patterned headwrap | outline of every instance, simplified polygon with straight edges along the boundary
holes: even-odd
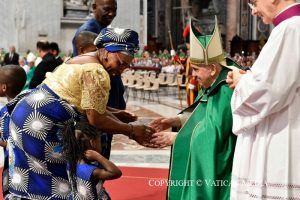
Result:
[[[111,28],[103,28],[97,37],[94,42],[97,48],[104,48],[109,52],[119,52],[127,54],[131,56],[133,56],[139,49],[139,44],[138,33],[134,31],[129,29]]]

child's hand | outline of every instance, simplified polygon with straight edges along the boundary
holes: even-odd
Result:
[[[85,151],[84,155],[87,160],[92,161],[97,161],[97,157],[102,155],[99,154],[99,153],[93,150],[88,150],[86,151]]]

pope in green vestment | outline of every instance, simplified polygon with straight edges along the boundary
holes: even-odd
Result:
[[[232,132],[232,116],[230,102],[233,91],[229,87],[226,82],[227,73],[234,67],[235,63],[231,59],[226,59],[223,50],[218,25],[216,20],[214,31],[209,35],[201,35],[194,26],[192,22],[190,24],[191,28],[190,39],[190,60],[193,73],[199,80],[202,85],[202,90],[196,99],[194,104],[182,111],[180,116],[181,127],[173,144],[172,151],[168,184],[168,192],[167,197],[171,200],[229,200],[230,196],[230,188],[231,174],[236,137]],[[152,123],[155,129],[167,121],[160,120]],[[164,136],[162,132],[155,134],[153,136]],[[153,140],[158,141],[160,137]],[[168,124],[176,124],[174,122]]]
[[[230,104],[232,91],[226,83],[226,78],[227,74],[230,70],[228,66],[234,64],[228,59],[226,60],[223,52],[217,20],[212,34],[204,36],[199,34],[191,21],[191,39],[191,54],[190,58],[193,71],[197,74],[197,70],[203,70],[213,64],[219,63],[220,69],[217,73],[216,77],[212,82],[208,79],[202,78],[202,91],[198,96],[194,104],[182,113],[191,112],[189,117],[180,130],[173,145],[168,186],[168,198],[173,200],[177,199],[196,200],[229,200],[230,196],[230,186],[232,166],[236,137],[232,132],[232,117]],[[205,72],[201,71],[199,73],[211,75],[209,69]],[[212,84],[205,86],[205,81]]]
[[[232,119],[230,103],[232,91],[228,86],[225,81],[228,69],[224,67],[217,79],[211,87],[202,91],[193,105],[188,108],[186,112],[193,110],[191,115],[180,130],[178,134],[172,149],[172,153],[168,191],[168,198],[173,200],[177,199],[198,200],[222,200],[229,199],[230,195],[230,185],[234,148],[235,148],[236,136],[232,134]]]

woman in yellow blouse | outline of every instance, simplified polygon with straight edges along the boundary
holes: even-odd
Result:
[[[65,153],[69,156],[67,160],[75,161],[77,152],[74,131],[74,124],[83,116],[87,118],[90,124],[97,128],[110,133],[127,135],[141,144],[147,143],[153,131],[151,128],[143,125],[132,125],[120,121],[131,116],[124,111],[118,112],[118,116],[111,114],[106,108],[110,86],[110,81],[109,74],[120,74],[124,69],[128,67],[133,58],[133,54],[138,50],[138,34],[132,30],[126,29],[120,29],[104,28],[95,41],[98,51],[85,54],[74,58],[59,66],[54,72],[46,74],[46,78],[40,86],[32,90],[21,98],[17,105],[11,104],[10,109],[14,108],[11,114],[10,138],[9,142],[10,172],[10,180],[12,180],[9,190],[12,196],[30,199],[66,199],[71,192],[71,188],[67,177]],[[72,152],[66,152],[62,149],[65,143]]]

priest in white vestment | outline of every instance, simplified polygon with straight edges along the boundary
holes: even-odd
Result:
[[[234,91],[231,102],[233,117],[233,131],[238,137],[235,151],[232,175],[231,192],[231,200],[253,200],[257,199],[270,200],[280,199],[287,200],[300,200],[300,5],[293,0],[253,0],[250,6],[252,9],[252,14],[262,18],[263,22],[267,24],[273,23],[274,28],[268,40],[250,71],[245,72],[236,70],[228,73],[227,82]]]

